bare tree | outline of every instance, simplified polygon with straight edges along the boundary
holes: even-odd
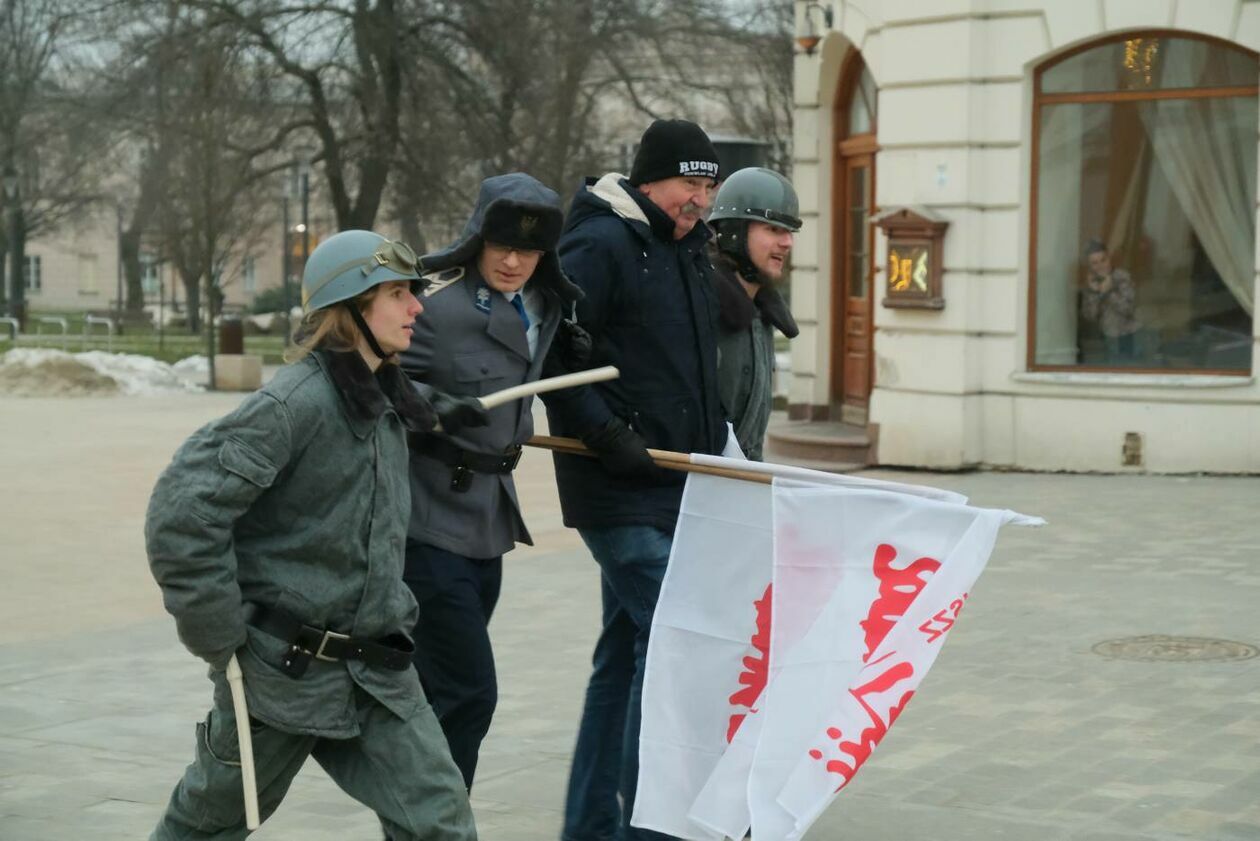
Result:
[[[112,101],[127,97],[128,153],[137,197],[123,237],[124,258],[138,270],[141,238],[158,247],[162,258],[172,265],[184,286],[190,332],[204,331],[214,384],[214,321],[232,265],[259,238],[268,198],[264,193],[270,176],[286,164],[275,128],[278,101],[275,70],[224,29],[207,25],[202,12],[176,0],[149,0],[136,4],[137,15],[128,31],[130,48],[121,50],[115,74],[120,85]]]
[[[793,8],[791,3],[756,0],[738,9],[730,20],[729,30],[718,40],[726,46],[725,53],[715,64],[715,69],[736,66],[741,71],[733,76],[737,84],[718,84],[718,89],[735,130],[745,136],[770,143],[769,165],[782,172],[790,174],[792,157],[793,75],[792,40]]]
[[[698,94],[726,104],[732,66],[746,74],[741,61],[723,60],[708,66],[691,60],[703,46],[740,35],[727,1],[707,0],[416,0],[419,10],[411,30],[404,88],[403,140],[392,206],[411,236],[420,236],[419,216],[436,228],[444,229],[442,208],[465,207],[481,177],[502,171],[525,170],[564,193],[573,188],[581,175],[601,172],[618,157],[621,145],[642,130],[643,117],[689,115]],[[790,95],[781,106],[790,115]],[[790,73],[790,50],[783,53]]]
[[[28,237],[49,230],[78,213],[94,201],[101,171],[98,165],[103,138],[84,132],[76,121],[82,114],[75,84],[83,80],[75,71],[74,50],[82,44],[83,26],[91,13],[68,0],[0,0],[0,170],[12,180],[17,194],[5,197],[6,221],[0,258],[0,301],[7,285],[13,289],[11,308],[19,319],[24,318],[25,247]],[[6,256],[13,276],[5,283]]]
[[[352,0],[342,3],[287,3],[282,0],[185,0],[186,4],[202,13],[207,31],[220,31],[266,60],[287,80],[274,92],[286,106],[273,132],[273,142],[284,142],[298,131],[313,139],[317,149],[315,157],[322,165],[328,198],[339,228],[370,228],[375,223],[396,158],[400,137],[399,122],[406,13],[400,8],[407,0]]]

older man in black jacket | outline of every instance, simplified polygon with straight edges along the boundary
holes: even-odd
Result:
[[[563,838],[569,841],[660,838],[660,834],[629,827],[637,779],[641,688],[649,629],[669,554],[681,500],[683,476],[656,468],[646,447],[688,452],[720,453],[728,434],[717,386],[716,302],[705,245],[711,233],[700,221],[718,177],[718,157],[702,128],[685,120],[656,121],[644,133],[629,178],[613,173],[588,181],[573,199],[560,244],[563,270],[586,294],[577,306],[577,320],[593,337],[593,365],[616,365],[622,373],[617,380],[554,394],[547,401],[551,432],[580,437],[599,459],[556,455],[557,478],[565,524],[577,528],[602,571],[603,628],[597,646],[569,783]]]

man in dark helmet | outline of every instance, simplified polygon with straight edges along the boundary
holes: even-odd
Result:
[[[793,235],[801,227],[796,193],[787,178],[767,168],[751,167],[734,172],[719,188],[709,222],[717,235],[714,258],[719,306],[719,389],[742,450],[751,459],[760,460],[772,405],[772,380],[774,369],[774,329],[791,339],[800,333],[789,309],[773,284],[782,278],[793,243]]]
[[[539,379],[565,314],[580,293],[562,273],[556,250],[563,219],[559,195],[526,173],[513,173],[485,178],[465,229],[450,247],[420,258],[421,269],[430,284],[410,347],[402,354],[402,367],[441,415],[441,429],[412,434],[412,513],[406,546],[405,580],[420,604],[415,663],[467,787],[472,786],[480,745],[490,726],[497,701],[497,678],[488,625],[500,593],[504,556],[517,542],[533,545],[521,512],[512,474],[524,443],[533,435],[531,397],[486,411],[477,404],[477,397]]]

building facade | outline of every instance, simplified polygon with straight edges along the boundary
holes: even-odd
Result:
[[[869,427],[876,463],[949,469],[984,466],[1047,470],[1260,473],[1260,386],[1254,377],[1257,354],[1256,166],[1260,124],[1260,3],[1234,0],[837,0],[831,3],[797,3],[797,34],[803,36],[795,64],[794,176],[806,221],[793,256],[792,301],[803,335],[793,342],[789,414],[796,419],[838,419]],[[899,219],[918,224],[909,234],[892,227]]]

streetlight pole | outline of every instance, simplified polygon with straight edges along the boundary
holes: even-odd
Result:
[[[289,230],[290,225],[289,206],[289,200],[291,189],[291,181],[287,176],[283,182],[282,198],[282,299],[284,310],[283,328],[284,332],[283,343],[286,348],[290,344],[291,334],[290,316],[292,308],[290,293],[290,276],[291,272],[290,259]]]
[[[123,303],[123,217],[124,210],[122,198],[116,198],[116,290],[115,313],[115,330],[121,334]]]
[[[3,188],[8,216],[8,248],[10,256],[10,313],[19,323],[19,331],[25,326],[25,303],[24,299],[25,283],[22,249],[18,247],[20,235],[19,216],[19,176],[11,163],[5,166],[3,177]]]
[[[301,193],[302,239],[302,269],[304,275],[309,255],[309,244],[310,240],[309,223],[309,177],[310,163],[309,158],[304,156],[301,167],[300,185]]]

